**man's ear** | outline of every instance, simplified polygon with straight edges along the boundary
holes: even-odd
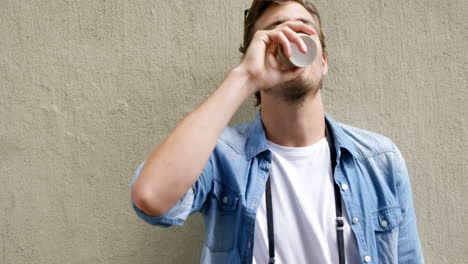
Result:
[[[325,75],[328,73],[328,69],[327,56],[325,53],[322,53],[322,63],[323,69],[322,74]]]

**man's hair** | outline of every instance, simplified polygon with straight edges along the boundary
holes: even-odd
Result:
[[[254,30],[254,26],[258,19],[262,16],[264,12],[270,5],[275,4],[280,4],[284,2],[291,1],[296,2],[300,4],[311,14],[315,21],[318,25],[317,31],[321,44],[322,48],[322,52],[327,56],[325,41],[325,37],[322,30],[321,26],[321,22],[319,13],[317,9],[313,4],[306,0],[285,0],[281,1],[277,0],[253,0],[252,4],[250,9],[246,10],[245,9],[246,15],[244,22],[244,28],[243,43],[240,47],[239,50],[244,56],[249,46],[255,32]],[[260,105],[261,101],[260,91],[255,92],[256,101],[256,106]]]

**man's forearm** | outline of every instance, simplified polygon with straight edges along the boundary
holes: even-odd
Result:
[[[149,156],[132,190],[132,198],[136,206],[149,215],[161,215],[169,209],[176,203],[199,177],[214,148],[219,137],[230,120],[240,106],[254,91],[250,86],[247,74],[239,67],[232,70],[217,89],[201,104],[180,122],[165,139]]]

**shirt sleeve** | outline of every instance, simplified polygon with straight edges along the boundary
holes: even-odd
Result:
[[[204,209],[205,202],[207,195],[211,189],[211,185],[213,174],[212,158],[211,155],[200,176],[194,184],[187,191],[180,200],[177,201],[167,212],[160,216],[152,216],[145,213],[135,205],[131,198],[131,204],[138,217],[140,218],[149,224],[164,227],[169,227],[173,225],[182,226],[189,215],[193,214]],[[130,193],[145,163],[144,161],[138,166],[130,185]]]
[[[397,183],[398,196],[402,211],[403,219],[400,224],[399,228],[398,253],[398,263],[416,264],[420,264],[424,263],[420,241],[418,233],[416,217],[412,194],[410,179],[405,161],[399,149],[395,146],[396,151],[395,152],[395,172],[398,180]]]

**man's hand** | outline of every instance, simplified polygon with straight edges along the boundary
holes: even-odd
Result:
[[[294,79],[304,72],[305,67],[301,68],[296,67],[290,68],[280,63],[277,59],[278,48],[280,43],[286,56],[291,56],[291,42],[296,44],[301,52],[306,53],[307,51],[306,45],[297,33],[302,32],[310,35],[317,34],[313,27],[300,21],[287,21],[270,30],[260,30],[256,31],[242,61],[238,67],[248,74],[249,79],[253,86],[254,91],[272,87],[284,82]]]

